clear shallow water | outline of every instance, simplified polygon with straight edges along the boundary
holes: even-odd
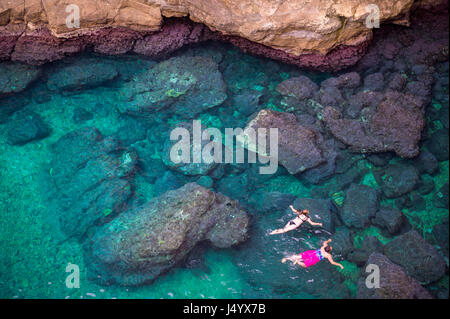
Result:
[[[174,124],[186,119],[179,116],[159,112],[146,120],[149,130],[142,136],[139,126],[134,126],[135,118],[121,115],[119,111],[121,101],[117,97],[117,91],[134,76],[156,63],[137,56],[117,57],[95,57],[100,61],[111,63],[119,70],[117,77],[98,86],[73,92],[48,90],[46,84],[49,76],[65,65],[87,57],[83,55],[45,66],[38,80],[16,96],[25,101],[24,109],[34,110],[51,129],[49,137],[20,146],[7,143],[6,123],[0,124],[0,207],[1,211],[0,252],[0,297],[5,298],[242,298],[253,297],[276,298],[314,298],[327,296],[304,291],[296,286],[295,281],[343,290],[327,297],[351,297],[355,295],[360,269],[351,261],[344,261],[345,270],[339,271],[328,265],[320,265],[319,272],[327,273],[327,283],[317,282],[318,274],[312,270],[305,270],[285,265],[273,260],[273,256],[293,254],[292,247],[315,249],[321,239],[329,235],[325,232],[315,233],[299,229],[275,238],[262,234],[265,230],[282,227],[289,218],[283,209],[275,209],[269,213],[250,212],[253,223],[249,241],[235,248],[221,250],[207,249],[199,266],[192,268],[177,267],[151,284],[140,287],[103,286],[88,280],[82,245],[74,239],[67,239],[60,229],[57,218],[64,211],[55,211],[48,197],[51,192],[52,166],[52,145],[67,133],[86,126],[96,127],[105,136],[119,136],[130,145],[136,145],[144,139],[154,150],[152,157],[161,158],[162,147],[167,138],[166,123]],[[197,115],[205,125],[221,129],[228,127],[245,127],[249,117],[233,98],[246,90],[262,93],[256,110],[266,108],[281,110],[281,96],[276,90],[276,85],[289,78],[306,75],[318,84],[332,75],[304,71],[272,61],[242,54],[238,50],[226,45],[208,44],[178,51],[175,56],[210,56],[217,62],[227,87],[227,99],[223,104]],[[448,160],[438,162],[439,168],[433,175],[422,174],[422,179],[432,179],[435,191],[423,196],[425,207],[402,209],[411,228],[417,229],[426,239],[431,238],[433,227],[448,222],[448,209],[433,207],[433,196],[448,180]],[[301,197],[319,198],[320,190],[336,184],[337,175],[315,186],[301,178],[289,175],[282,167],[276,175],[260,180],[242,182],[247,186],[240,189],[234,184],[230,188],[237,197],[251,190],[279,191]],[[355,155],[353,167],[362,172],[354,182],[380,190],[373,173],[376,167],[365,156]],[[158,194],[159,182],[146,178],[146,171],[137,171],[134,197],[144,202]],[[360,230],[352,230],[354,246],[358,247],[366,235],[375,236],[384,244],[395,238],[373,226]],[[65,269],[68,263],[80,265],[81,283],[80,289],[68,289],[65,285],[66,274]],[[263,279],[273,277],[279,268],[292,274],[289,284]],[[330,194],[337,206],[342,205],[343,191]],[[448,275],[434,286],[448,288]],[[228,169],[222,179],[239,175]],[[180,176],[183,183],[194,181],[199,177],[184,179]],[[383,204],[395,206],[394,200],[384,200]],[[400,158],[393,156],[389,163],[401,162]],[[215,190],[220,181],[215,181]]]

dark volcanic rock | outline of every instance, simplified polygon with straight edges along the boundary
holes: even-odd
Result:
[[[444,259],[432,245],[427,242],[414,230],[397,237],[385,246],[384,253],[388,258],[397,264],[405,268],[407,274],[413,277],[423,284],[428,284],[440,279],[445,273],[446,264]]]
[[[300,101],[306,99],[312,98],[317,90],[319,89],[319,86],[312,81],[308,77],[304,76],[296,77],[284,81],[277,86],[277,91],[284,96],[294,97]]]
[[[78,90],[91,87],[95,87],[113,79],[119,75],[113,63],[93,58],[86,58],[84,59],[78,59],[74,62],[58,68],[57,71],[52,73],[48,78],[47,85],[50,90]],[[65,64],[67,62],[61,62]]]
[[[181,56],[169,59],[157,64],[152,68],[138,74],[121,88],[118,94],[123,103],[119,107],[121,112],[139,115],[145,115],[169,108],[173,112],[188,119],[192,119],[197,114],[208,109],[221,104],[227,97],[225,84],[218,69],[218,65],[211,57],[190,57]]]
[[[375,217],[372,221],[372,223],[388,230],[389,233],[393,235],[397,233],[400,229],[404,221],[404,216],[401,211],[394,208],[382,207],[378,212],[377,210]]]
[[[69,236],[82,238],[91,227],[102,224],[126,209],[127,201],[132,193],[130,182],[136,163],[136,155],[134,151],[121,148],[116,141],[110,138],[103,138],[98,129],[87,127],[76,131],[73,131],[60,138],[53,146],[53,157],[51,163],[50,174],[54,183],[54,188],[52,195],[62,230]]]
[[[257,133],[259,128],[265,128],[269,136],[269,128],[278,128],[278,161],[287,169],[290,174],[294,174],[305,171],[309,169],[317,166],[325,162],[321,151],[317,144],[320,138],[320,133],[300,125],[297,121],[294,114],[280,112],[264,109],[258,113],[255,117],[248,122],[244,132],[247,132],[252,129]],[[254,140],[252,144],[253,150],[256,145]],[[266,152],[263,149],[263,154]]]
[[[387,257],[380,253],[372,253],[367,261],[367,265],[372,264],[379,267],[380,281],[380,288],[368,288],[366,284],[366,277],[361,278],[358,283],[358,289],[356,298],[361,299],[430,299],[432,298],[428,291],[420,285],[417,281],[406,274],[403,268],[391,262]]]
[[[419,181],[420,176],[417,170],[414,166],[408,165],[398,164],[394,164],[389,166],[383,173],[380,178],[380,174],[375,174],[377,178],[377,181],[380,185],[382,190],[386,197],[391,198],[399,197],[412,191],[417,185]]]
[[[341,213],[341,217],[345,225],[350,227],[363,228],[367,227],[370,223],[370,218],[375,215],[377,208],[377,194],[375,190],[368,186],[364,185],[352,184],[348,190],[347,190],[343,206]]]
[[[323,112],[323,119],[328,128],[335,137],[342,142],[350,146],[352,150],[364,153],[395,151],[399,156],[410,158],[416,156],[419,152],[419,148],[418,144],[421,137],[421,132],[425,124],[422,101],[412,95],[389,91],[384,94],[384,100],[377,106],[375,110],[367,108],[367,115],[362,115],[361,120],[343,119],[339,111],[331,107],[325,108]]]
[[[37,79],[41,73],[41,69],[38,67],[28,65],[19,63],[4,62],[0,64],[0,97],[11,94],[20,92],[24,90],[29,84]]]
[[[30,111],[19,111],[14,115],[12,120],[8,123],[7,128],[7,140],[9,144],[16,145],[23,145],[32,141],[41,139],[47,137],[50,133],[50,129],[38,114]]]
[[[241,242],[247,238],[248,218],[247,214],[239,207],[238,203],[218,193],[213,192],[194,183],[190,183],[177,190],[168,192],[152,200],[140,207],[133,208],[122,214],[106,225],[98,229],[92,239],[86,244],[89,264],[94,273],[99,275],[99,280],[105,283],[117,283],[123,285],[140,285],[153,280],[183,260],[198,242],[206,240],[216,247],[225,248]]]

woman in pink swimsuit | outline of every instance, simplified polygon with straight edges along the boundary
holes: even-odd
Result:
[[[297,264],[305,268],[309,267],[317,263],[322,259],[326,259],[333,265],[339,266],[342,269],[344,269],[343,265],[334,261],[330,253],[332,251],[332,247],[327,244],[333,240],[330,239],[325,241],[320,249],[316,250],[309,250],[297,255],[293,255],[282,259],[281,262],[284,263],[288,260],[294,263],[294,265]]]

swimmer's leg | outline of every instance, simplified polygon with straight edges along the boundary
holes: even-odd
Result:
[[[289,221],[284,228],[275,230],[270,233],[270,235],[279,234],[287,232],[295,229],[296,227],[297,229],[297,225],[293,224],[289,224],[291,223]]]

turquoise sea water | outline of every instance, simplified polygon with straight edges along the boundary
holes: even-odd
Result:
[[[159,61],[151,61],[139,56],[110,57],[89,55],[81,55],[44,66],[40,77],[25,90],[14,95],[25,101],[24,109],[33,110],[51,129],[50,136],[21,145],[7,143],[7,121],[0,126],[0,298],[245,298],[249,297],[282,298],[322,298],[326,296],[298,290],[291,286],[255,280],[249,273],[267,270],[267,266],[259,269],[257,259],[264,263],[268,257],[260,256],[253,250],[252,233],[261,228],[271,229],[285,225],[285,209],[259,215],[251,211],[253,226],[250,232],[250,243],[223,250],[210,248],[205,249],[200,266],[187,268],[180,264],[151,284],[138,287],[103,286],[88,279],[82,245],[75,239],[67,239],[60,229],[56,217],[65,212],[52,210],[48,197],[53,171],[51,165],[52,145],[67,133],[86,126],[96,127],[104,136],[113,135],[124,129],[125,120],[118,110],[121,102],[117,99],[117,92],[130,78]],[[308,72],[270,60],[249,56],[230,46],[211,43],[177,51],[176,56],[191,55],[210,56],[217,61],[227,87],[227,102],[197,115],[204,125],[221,129],[228,127],[244,127],[250,115],[241,113],[242,106],[233,102],[233,97],[246,90],[261,93],[258,107],[282,111],[281,98],[275,87],[284,80],[305,74],[318,84],[332,75],[324,73]],[[49,91],[46,86],[47,78],[65,65],[88,57],[116,65],[120,75],[102,84],[76,91]],[[448,222],[448,209],[435,207],[432,200],[449,179],[448,160],[438,162],[439,169],[432,175],[422,174],[422,179],[432,181],[435,190],[423,196],[424,206],[402,209],[411,228],[417,229],[423,237],[433,243],[433,227]],[[258,183],[258,189],[292,194],[297,197],[317,197],[318,191],[336,183],[337,175],[316,186],[284,171]],[[158,131],[161,123],[176,123],[182,120],[178,115],[165,116],[162,111],[148,119],[151,125],[145,137],[154,148],[153,157],[159,160],[167,132]],[[361,268],[349,261],[342,261],[346,268],[341,271],[334,269],[332,277],[346,291],[336,296],[354,297]],[[375,167],[366,157],[358,155],[353,166],[363,173],[353,182],[381,190],[374,176]],[[305,247],[317,247],[320,238],[313,233],[297,230],[273,239],[274,248],[277,241],[298,240]],[[361,230],[352,230],[354,246],[358,247],[365,236],[375,236],[384,244],[394,239],[374,225]],[[135,196],[145,201],[156,196],[158,184],[145,179],[137,172]],[[79,265],[81,272],[80,289],[68,289],[65,284],[67,274],[65,270],[68,263]],[[293,280],[309,281],[316,277],[304,269],[290,268]],[[344,190],[327,194],[340,207],[344,199]],[[433,289],[448,289],[448,274],[435,284]],[[241,264],[243,254],[249,256],[246,267]],[[385,200],[382,204],[396,206],[395,200]],[[394,155],[389,163],[401,162],[400,158]],[[279,251],[280,255],[297,252]],[[270,277],[272,273],[263,273],[262,276]],[[130,135],[142,133],[129,131]],[[322,285],[318,281],[311,285]],[[280,263],[279,267],[289,267]],[[449,105],[437,105],[445,108]]]

